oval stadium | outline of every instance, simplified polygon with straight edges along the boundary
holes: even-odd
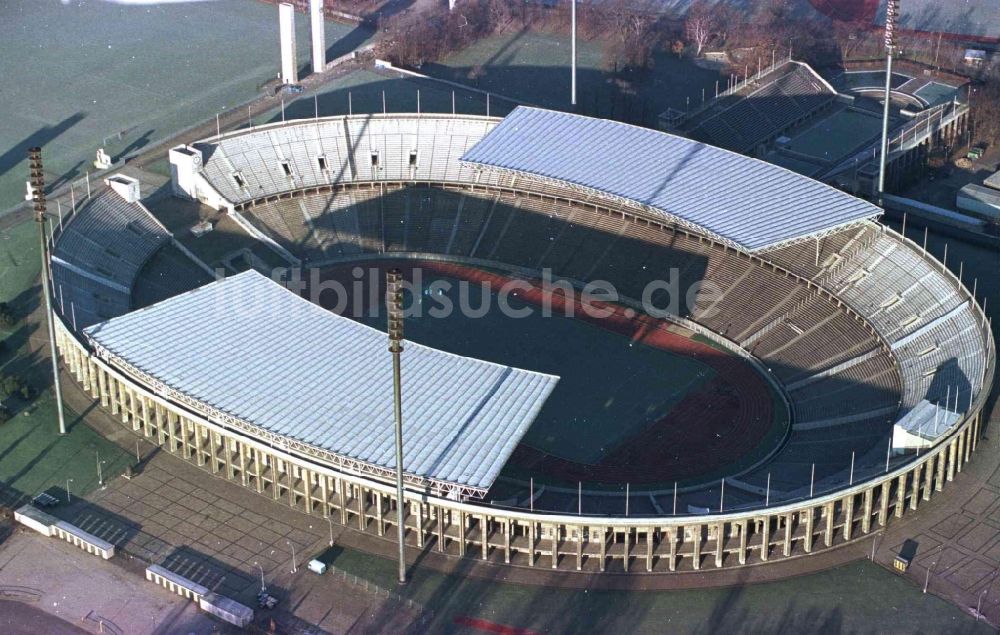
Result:
[[[506,118],[420,114],[360,115],[294,120],[241,129],[170,149],[170,213],[152,212],[140,201],[138,182],[120,174],[76,199],[51,236],[51,298],[60,357],[80,385],[124,425],[179,457],[275,501],[390,541],[397,534],[392,366],[384,312],[385,272],[398,267],[408,283],[402,373],[406,545],[506,565],[598,572],[662,573],[757,564],[821,551],[867,536],[947,491],[974,451],[996,361],[994,342],[974,288],[904,235],[880,223],[880,207],[776,166],[671,134],[560,112],[518,106]],[[230,244],[233,231],[252,239],[252,251]],[[179,237],[193,225],[199,250]]]

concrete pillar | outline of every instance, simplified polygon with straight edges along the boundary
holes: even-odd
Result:
[[[783,554],[786,558],[791,555],[792,539],[792,533],[794,522],[794,515],[790,513],[784,516],[785,524],[785,532],[783,548]]]
[[[600,529],[599,550],[599,571],[605,572],[607,553],[607,528],[603,525]]]
[[[948,452],[947,481],[952,481],[955,473],[955,465],[957,453],[957,440],[952,440],[949,445]]]
[[[806,553],[812,552],[813,541],[815,509],[810,507],[805,512],[805,536],[804,549]]]
[[[897,482],[897,503],[895,509],[895,515],[897,518],[902,517],[904,509],[906,491],[907,477],[907,473],[905,472],[899,476]]]
[[[631,543],[631,529],[627,528],[624,533],[623,556],[623,569],[626,574],[629,570]]]
[[[576,568],[578,571],[582,570],[583,547],[584,543],[585,527],[581,526],[576,527],[577,535],[577,557]]]
[[[310,0],[309,4],[311,28],[312,65],[314,73],[320,73],[324,72],[326,64],[326,55],[325,32],[324,15],[323,8],[324,0]]]
[[[504,540],[504,560],[505,564],[509,564],[511,555],[511,540],[512,526],[509,520],[505,519],[503,522]]]
[[[247,450],[247,446],[245,442],[241,440],[238,444],[239,452],[239,466],[241,477],[241,486],[248,487],[249,477],[247,470],[247,459],[246,454]]]
[[[947,459],[947,447],[942,450],[938,451],[936,455],[937,469],[937,476],[935,480],[935,491],[942,491],[945,478],[945,474]]]
[[[219,469],[218,464],[218,445],[217,434],[210,429],[209,432],[209,455],[212,473],[218,473]],[[274,498],[277,499],[278,495],[278,479],[276,462],[272,458],[271,462],[272,472],[272,483],[274,487]]]
[[[367,495],[364,486],[357,485],[359,494],[358,499],[358,519],[359,529],[363,531],[365,530],[367,522],[366,515],[365,517],[366,512],[365,508]]]
[[[765,563],[767,561],[769,556],[770,538],[770,516],[764,516],[762,520],[761,560]]]
[[[445,513],[441,505],[436,508],[438,543],[438,552],[444,552],[446,548],[445,516]]]
[[[459,546],[459,556],[465,556],[466,552],[467,522],[467,517],[465,511],[459,511],[459,536],[458,540]]]
[[[693,543],[692,550],[692,563],[694,570],[700,570],[702,530],[701,530],[702,526],[700,524],[695,526],[691,526],[691,534]]]
[[[313,498],[312,494],[313,482],[313,473],[305,468],[301,468],[304,501],[306,512],[310,514],[313,512]]]
[[[886,480],[881,484],[879,516],[878,520],[879,526],[883,527],[886,526],[888,515],[888,506],[890,495],[891,481]]]
[[[144,397],[141,397],[141,414],[143,422],[143,435],[148,438],[152,436],[151,428],[150,413],[148,405],[148,399]]]
[[[745,565],[747,560],[748,534],[748,523],[746,519],[739,522],[740,542],[738,560],[740,565]]]
[[[963,436],[965,447],[964,462],[968,462],[970,460],[971,456],[973,434],[973,426],[974,425],[970,424],[966,426]]]
[[[868,534],[870,532],[873,507],[874,487],[869,487],[864,491],[863,508],[864,514],[862,520],[862,525],[861,529],[864,534]]]
[[[645,533],[646,539],[646,562],[647,572],[651,572],[653,568],[653,556],[654,528],[647,528]]]
[[[922,473],[921,472],[923,465],[918,464],[911,470],[912,478],[912,490],[910,502],[910,507],[912,510],[916,510],[920,496],[920,490]]]
[[[551,547],[552,551],[551,566],[555,570],[558,565],[558,551],[560,527],[559,525],[554,525],[549,528],[551,535]]]
[[[108,401],[107,380],[106,375],[102,369],[98,368],[97,374],[98,380],[99,395],[101,404],[101,406],[107,408],[108,406]]]
[[[293,84],[298,83],[298,72],[296,54],[295,14],[293,5],[287,2],[279,3],[279,26],[281,61],[281,79],[283,84]]]
[[[677,562],[677,527],[671,526],[667,528],[666,536],[668,541],[669,551],[669,571],[675,571]]]
[[[177,423],[178,418],[176,414],[169,410],[166,413],[166,421],[168,437],[168,449],[171,453],[175,453],[177,448],[177,444],[175,424]]]
[[[976,450],[978,443],[978,439],[980,435],[980,428],[981,422],[980,415],[977,413],[974,418],[973,423],[973,429],[971,441],[972,451]]]
[[[222,439],[226,473],[227,480],[232,480],[236,477],[233,470],[232,453],[232,449],[231,444],[233,440],[229,436],[223,435]]]
[[[968,428],[964,428],[959,434],[957,439],[958,445],[957,454],[956,469],[958,473],[961,473],[963,468],[963,464],[965,460],[965,434]]]
[[[928,501],[930,500],[933,485],[934,469],[934,457],[931,457],[926,463],[924,467],[925,478],[923,496],[922,494],[923,500]]]
[[[482,560],[488,560],[489,538],[489,525],[487,515],[482,515],[480,518],[482,545]]]
[[[850,541],[853,531],[854,495],[849,495],[842,500],[842,507],[844,511],[844,516],[843,535],[845,542]]]
[[[716,538],[715,561],[715,565],[717,568],[721,568],[723,563],[723,556],[725,541],[725,522],[719,522],[716,527]]]
[[[377,536],[384,536],[383,500],[383,496],[381,492],[373,491],[376,511],[376,518]],[[462,554],[464,556],[464,549]]]
[[[529,522],[528,541],[528,556],[529,566],[534,566],[535,554],[535,527],[536,523],[533,520]]]
[[[264,484],[263,481],[263,460],[262,456],[263,452],[258,449],[255,452],[255,456],[254,460],[255,466],[256,486],[258,493],[263,493]],[[346,518],[343,523],[346,524]]]
[[[824,540],[825,546],[829,547],[833,544],[834,530],[835,502],[829,502],[824,505],[823,510],[825,523]]]

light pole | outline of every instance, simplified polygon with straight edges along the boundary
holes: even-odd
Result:
[[[880,164],[878,187],[878,203],[884,206],[885,180],[887,167],[888,143],[888,131],[891,95],[892,68],[893,54],[896,44],[894,32],[894,23],[899,11],[899,0],[887,0],[886,21],[884,35],[884,43],[887,53],[886,75],[882,129]]]
[[[290,540],[286,540],[286,543],[290,546],[291,550],[292,558],[292,566],[291,573],[297,573],[297,569],[295,549],[294,544]]]
[[[405,507],[403,481],[403,447],[402,424],[401,371],[401,359],[403,335],[403,292],[401,271],[396,267],[387,272],[387,287],[386,298],[388,321],[389,350],[392,354],[393,371],[395,429],[396,477],[397,501],[397,523],[399,548],[398,579],[399,584],[406,584],[405,541]]]
[[[71,503],[70,483],[75,481],[71,478],[67,478],[66,483],[67,504]]]
[[[50,353],[60,435],[67,434],[62,400],[60,379],[58,369],[58,354],[55,342],[55,335],[49,285],[50,277],[50,266],[48,250],[48,245],[45,234],[45,226],[47,222],[44,186],[44,174],[40,147],[35,147],[29,150],[29,173],[34,205],[35,219],[38,224],[40,240],[40,252],[42,260],[41,276],[42,280],[42,295],[44,296]]]
[[[575,106],[577,103],[577,90],[576,79],[577,71],[576,67],[577,57],[577,40],[576,0],[571,0],[571,105]]]
[[[928,569],[926,573],[925,579],[925,583],[923,589],[923,593],[926,594],[928,590],[929,584],[929,579],[932,572],[936,564],[937,559],[944,544],[940,545],[933,561],[931,565]]]
[[[266,587],[264,579],[264,572],[262,566],[256,561],[253,563],[258,567],[260,571],[261,581],[261,593],[266,593]]]
[[[105,462],[100,459],[99,450],[95,450],[96,456],[96,465],[99,482],[99,486],[104,490],[105,486],[103,479],[103,475],[102,466]]]

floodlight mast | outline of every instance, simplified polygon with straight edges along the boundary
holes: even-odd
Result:
[[[40,244],[42,288],[45,305],[45,317],[47,325],[59,428],[59,435],[67,434],[61,392],[61,387],[58,366],[58,353],[56,345],[49,283],[51,275],[47,241],[45,235],[45,227],[47,222],[44,186],[44,174],[40,146],[29,149],[29,171],[35,217],[39,228]]]
[[[893,54],[896,47],[895,32],[895,22],[899,13],[900,0],[888,0],[886,11],[886,20],[884,36],[884,42],[887,53],[886,73],[883,116],[878,188],[878,204],[884,207],[885,182],[886,178],[888,150],[889,150],[888,133],[891,96],[892,66]]]
[[[577,25],[576,10],[577,0],[571,0],[571,105],[575,106],[577,102]]]
[[[402,273],[397,267],[387,271],[387,284],[386,301],[388,321],[389,350],[392,354],[393,364],[396,470],[397,506],[397,523],[399,550],[398,581],[401,585],[406,583],[405,542],[405,506],[403,480],[402,402],[401,395],[401,354],[403,350],[403,298]]]

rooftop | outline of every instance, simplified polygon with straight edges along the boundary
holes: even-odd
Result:
[[[865,201],[775,165],[678,136],[617,122],[536,108],[518,107],[462,157],[462,161],[480,168],[514,172],[552,180],[639,203],[679,224],[692,226],[735,247],[752,252],[838,228],[880,215],[883,210]]]
[[[84,332],[100,355],[126,372],[143,374],[197,402],[191,405],[214,420],[251,428],[250,432],[276,435],[272,443],[302,444],[302,451],[352,470],[389,478],[395,468],[391,357],[386,334],[323,309],[256,272],[249,271],[87,328]],[[402,357],[403,381],[404,472],[409,483],[483,497],[558,381],[556,377],[454,355],[409,342]]]

